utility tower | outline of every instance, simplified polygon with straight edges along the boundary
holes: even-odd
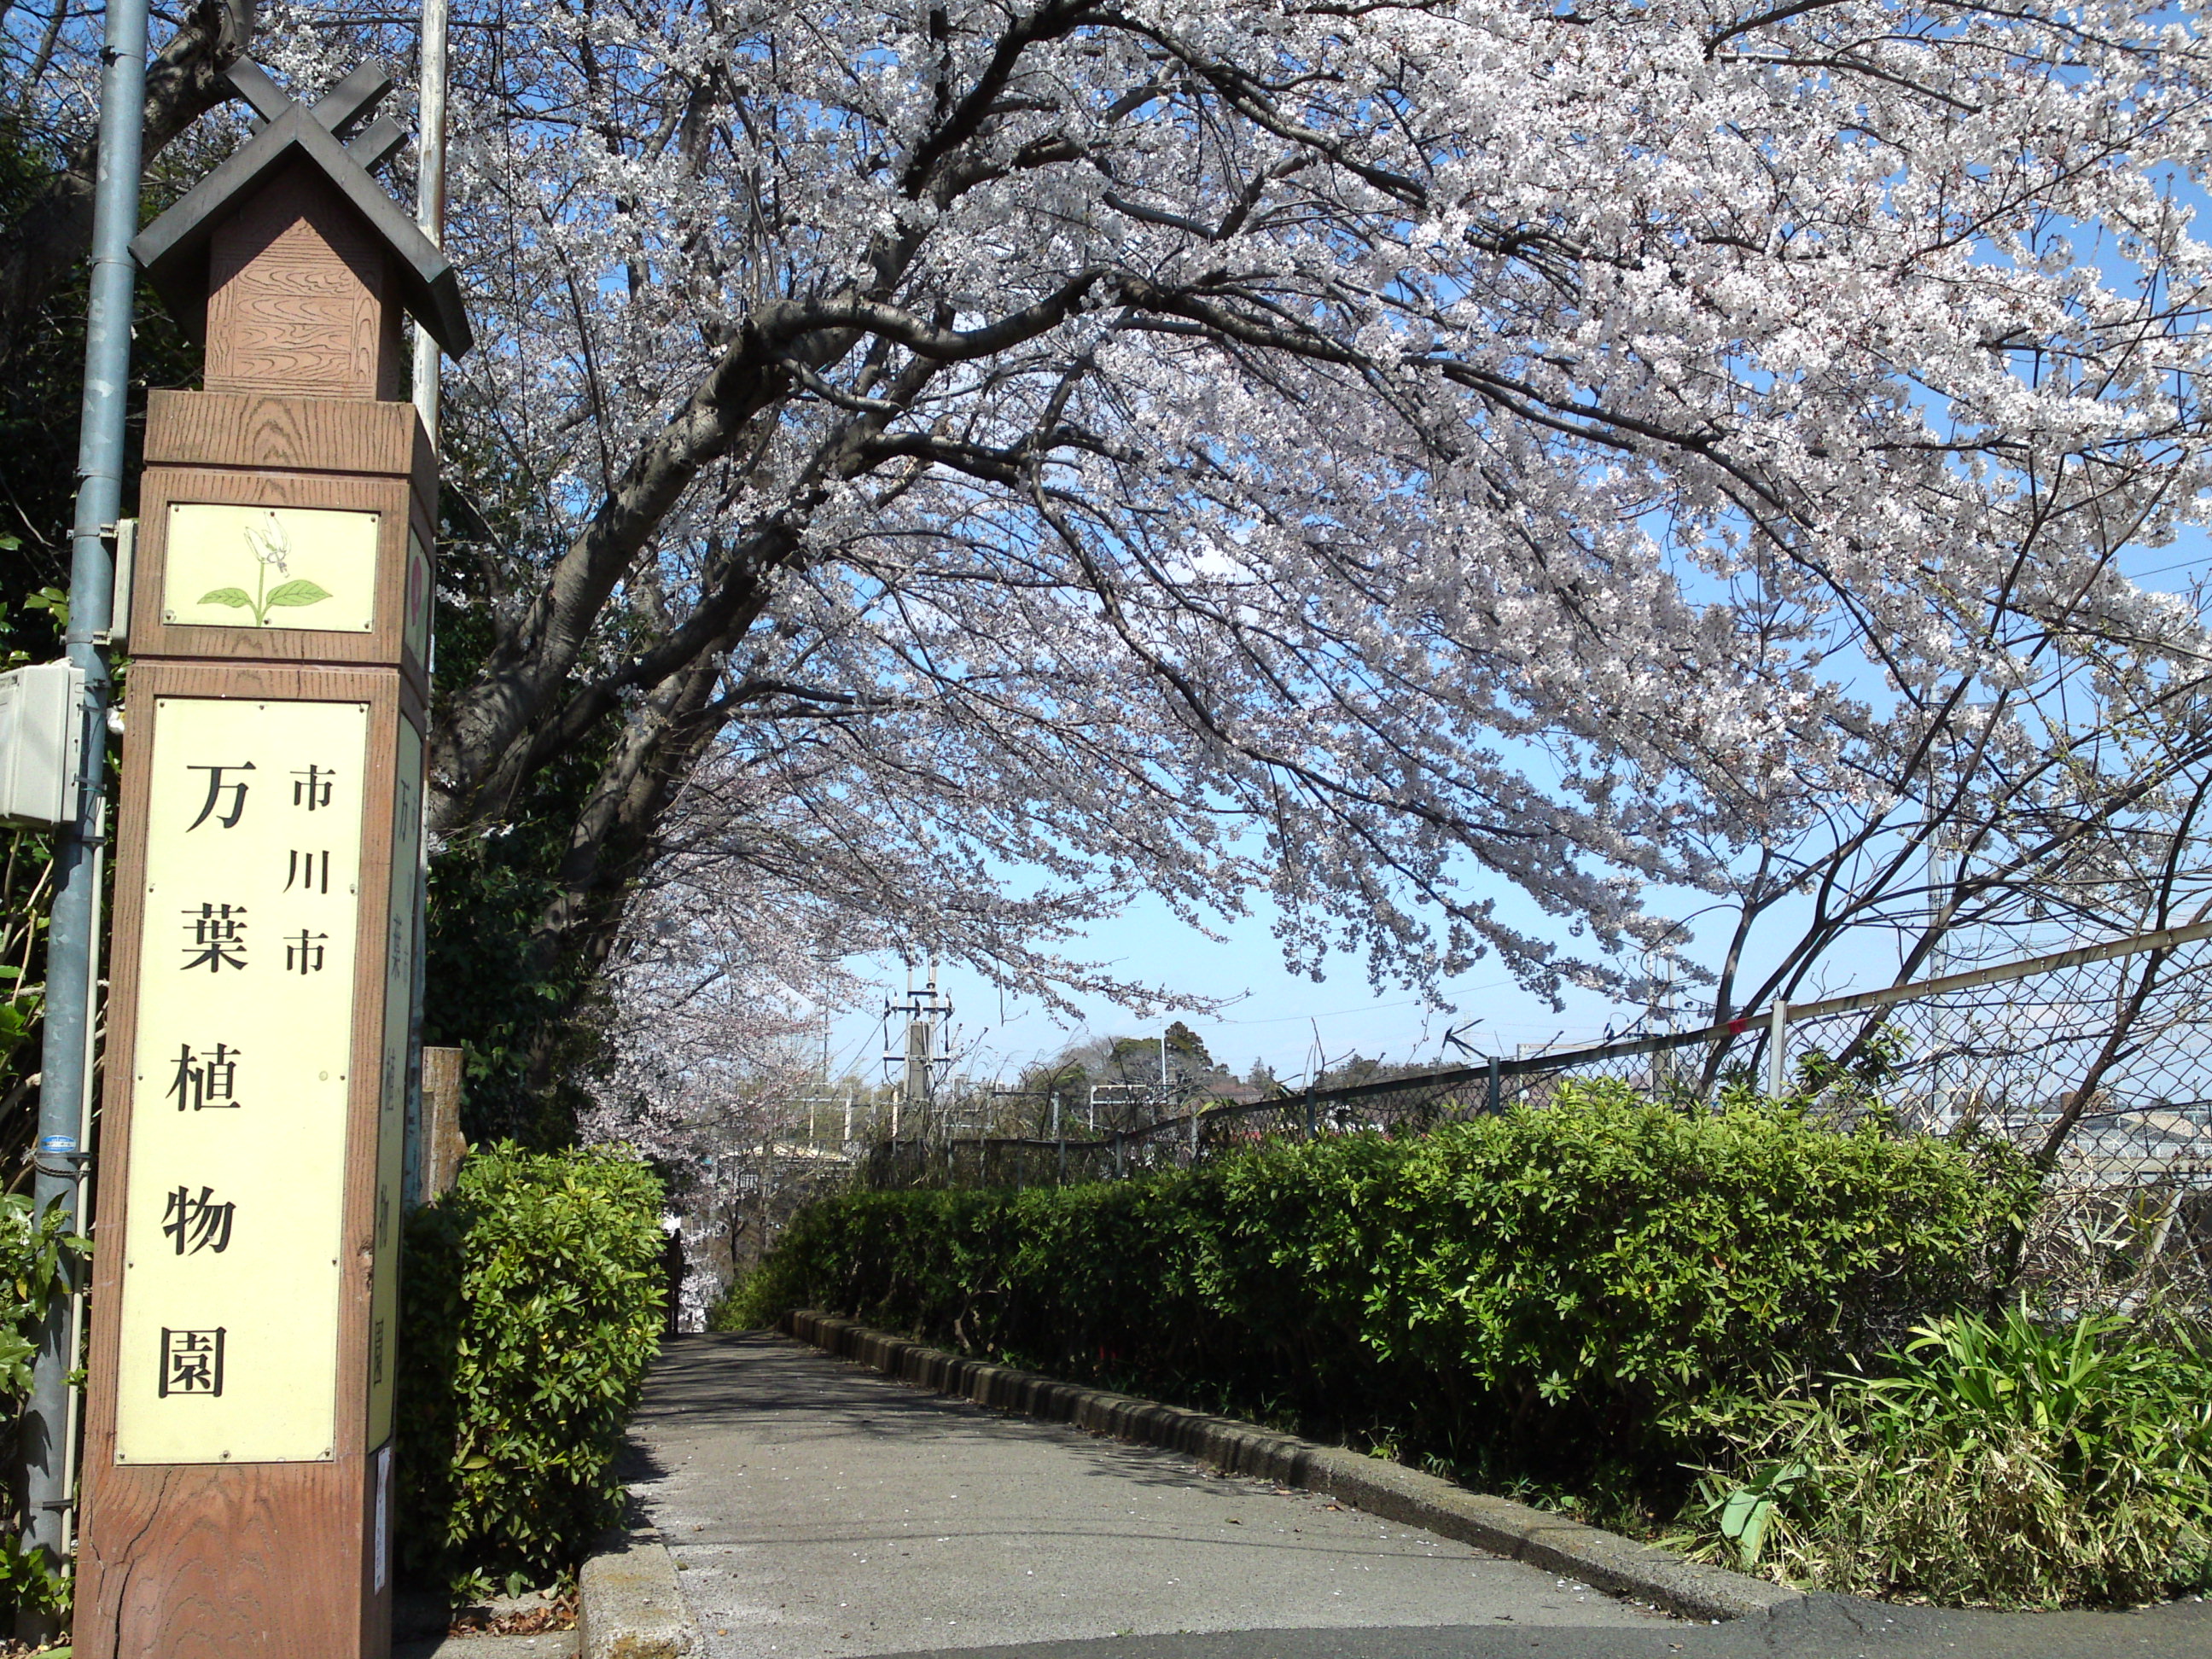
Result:
[[[902,1114],[916,1114],[927,1134],[930,1107],[935,1098],[941,1077],[951,1062],[945,1037],[953,1009],[951,1000],[938,989],[936,966],[931,963],[924,988],[916,989],[910,968],[904,996],[885,1004],[884,1064],[896,1083],[893,1110],[893,1139],[897,1139]]]

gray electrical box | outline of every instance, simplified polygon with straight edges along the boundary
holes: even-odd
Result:
[[[75,815],[82,756],[83,673],[72,664],[59,662],[22,667],[0,675],[0,823],[15,826],[47,826],[71,820]]]

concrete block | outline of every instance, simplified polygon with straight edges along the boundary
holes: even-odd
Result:
[[[579,1650],[582,1659],[681,1659],[704,1652],[704,1645],[681,1591],[674,1558],[657,1537],[649,1533],[626,1533],[611,1535],[584,1565],[579,1577]]]

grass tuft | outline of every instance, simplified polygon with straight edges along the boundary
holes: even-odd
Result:
[[[1867,1370],[1708,1405],[1701,1427],[1726,1449],[1704,1474],[1675,1543],[1696,1554],[1809,1589],[1958,1606],[2017,1608],[2142,1603],[2212,1583],[2212,1360],[2199,1334],[2099,1315],[2053,1322],[2016,1307],[1994,1320],[1964,1312],[1927,1323]]]

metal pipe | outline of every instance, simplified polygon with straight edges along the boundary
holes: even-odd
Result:
[[[434,246],[441,246],[447,202],[447,0],[424,0],[421,29],[418,109],[417,226]],[[412,368],[413,402],[434,451],[439,439],[440,348],[428,331],[416,326]]]
[[[1778,998],[1772,1004],[1770,1017],[1767,1093],[1771,1098],[1778,1099],[1784,1094],[1787,1082],[1786,1054],[1786,1036],[1790,1013],[1786,1001]]]
[[[447,0],[424,0],[418,82],[417,225],[434,245],[441,245],[446,199],[447,39]],[[428,848],[426,836],[417,833],[417,868],[412,896],[415,948],[410,976],[409,1036],[404,1089],[402,1188],[403,1208],[410,1210],[421,1201],[422,1166],[422,1042],[427,983],[427,897]],[[428,331],[416,325],[411,373],[413,403],[434,454],[438,451],[441,349]]]
[[[79,1477],[83,1389],[66,1389],[62,1497],[73,1501]],[[82,1353],[87,1299],[82,1273],[77,1272],[68,1300],[67,1332],[64,1350],[73,1363]],[[89,1081],[94,1074],[97,1012],[96,997],[85,1024],[84,1073],[88,1082],[78,1121],[77,1142],[81,1150],[88,1142],[91,1120]],[[108,818],[107,805],[104,798],[98,805],[92,856],[94,892],[103,891]],[[73,1559],[76,1544],[76,1512],[73,1506],[55,1512],[61,1517],[59,1547],[63,1556]],[[96,990],[100,981],[102,939],[96,927],[90,943],[88,983]],[[78,1186],[79,1214],[88,1213],[97,1194],[82,1182]],[[80,1150],[75,1167],[89,1174],[89,1163]]]
[[[112,542],[121,507],[135,268],[127,246],[137,229],[147,45],[147,0],[109,0],[106,24],[76,508],[66,646],[69,659],[83,672],[82,773],[75,818],[57,835],[55,897],[50,922],[34,1201],[40,1212],[58,1207],[75,1232],[83,1224],[78,1201],[94,1025],[95,939],[100,922],[100,850],[110,678],[105,648],[114,600]],[[67,1427],[70,1421],[70,1306],[78,1265],[71,1260],[42,1322],[21,1433],[26,1517],[23,1542],[61,1565],[70,1507]],[[19,1634],[50,1635],[52,1620],[33,1613],[19,1620]]]

